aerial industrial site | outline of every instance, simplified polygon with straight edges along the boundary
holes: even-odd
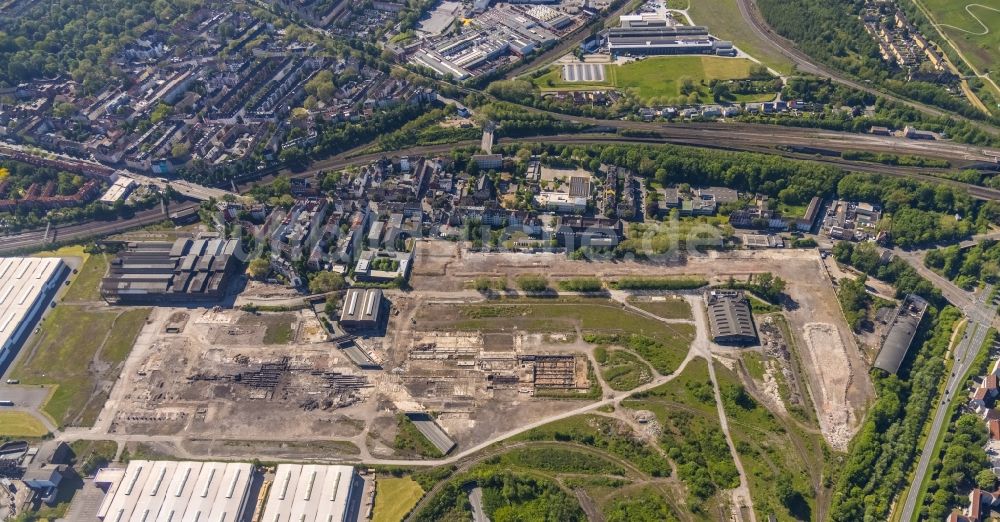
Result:
[[[0,521],[137,522],[687,522],[1000,520],[1000,94],[995,5],[897,1],[739,0],[251,0],[0,0]]]

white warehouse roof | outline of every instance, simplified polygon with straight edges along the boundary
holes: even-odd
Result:
[[[352,466],[336,465],[316,465],[280,464],[277,469],[274,480],[269,492],[261,522],[340,522],[354,519],[352,500],[354,480],[354,470]]]
[[[26,326],[35,320],[40,311],[44,294],[56,284],[65,266],[60,258],[10,257],[0,259],[0,366],[11,355],[13,346],[26,330]]]
[[[246,510],[253,469],[250,463],[190,462],[132,460],[126,469],[102,469],[95,478],[96,484],[108,484],[108,492],[98,512],[98,518],[106,522],[145,521],[182,522],[192,521],[233,522],[241,520]]]

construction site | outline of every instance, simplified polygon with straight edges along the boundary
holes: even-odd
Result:
[[[94,429],[127,436],[162,436],[193,458],[199,455],[300,455],[310,441],[325,440],[324,458],[344,460],[419,458],[398,449],[399,416],[426,414],[462,452],[510,433],[512,417],[521,426],[561,415],[603,398],[607,391],[594,356],[594,347],[637,333],[654,337],[658,352],[638,354],[664,376],[689,356],[692,344],[711,341],[707,330],[696,335],[691,316],[658,321],[629,303],[651,306],[649,294],[611,290],[602,298],[525,299],[499,294],[489,299],[469,286],[473,278],[485,276],[505,281],[509,290],[520,275],[544,275],[552,281],[579,276],[583,263],[552,254],[473,254],[449,243],[418,244],[411,291],[385,291],[379,328],[355,331],[335,320],[325,327],[314,308],[277,312],[249,312],[238,309],[154,308]],[[691,258],[674,266],[627,261],[586,265],[587,272],[607,282],[626,276],[702,277],[711,284],[749,277],[765,264],[786,281],[785,333],[771,322],[763,323],[761,344],[773,352],[770,372],[791,384],[792,397],[782,397],[791,408],[815,409],[819,427],[832,448],[842,449],[857,428],[861,410],[872,395],[866,362],[839,311],[833,284],[815,251],[745,251]],[[691,303],[703,302],[700,297],[687,296]],[[696,306],[690,310],[697,316],[705,313]]]

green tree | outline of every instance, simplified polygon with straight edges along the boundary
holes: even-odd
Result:
[[[270,263],[267,259],[261,258],[251,260],[248,266],[248,271],[250,276],[255,279],[260,279],[266,276],[270,270]]]
[[[343,289],[346,285],[346,281],[342,275],[334,272],[326,271],[321,271],[313,276],[309,283],[309,291],[314,294],[330,292]]]

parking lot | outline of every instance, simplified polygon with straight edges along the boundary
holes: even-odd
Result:
[[[564,81],[573,82],[605,82],[605,71],[604,64],[592,63],[574,63],[563,65],[562,76]]]

